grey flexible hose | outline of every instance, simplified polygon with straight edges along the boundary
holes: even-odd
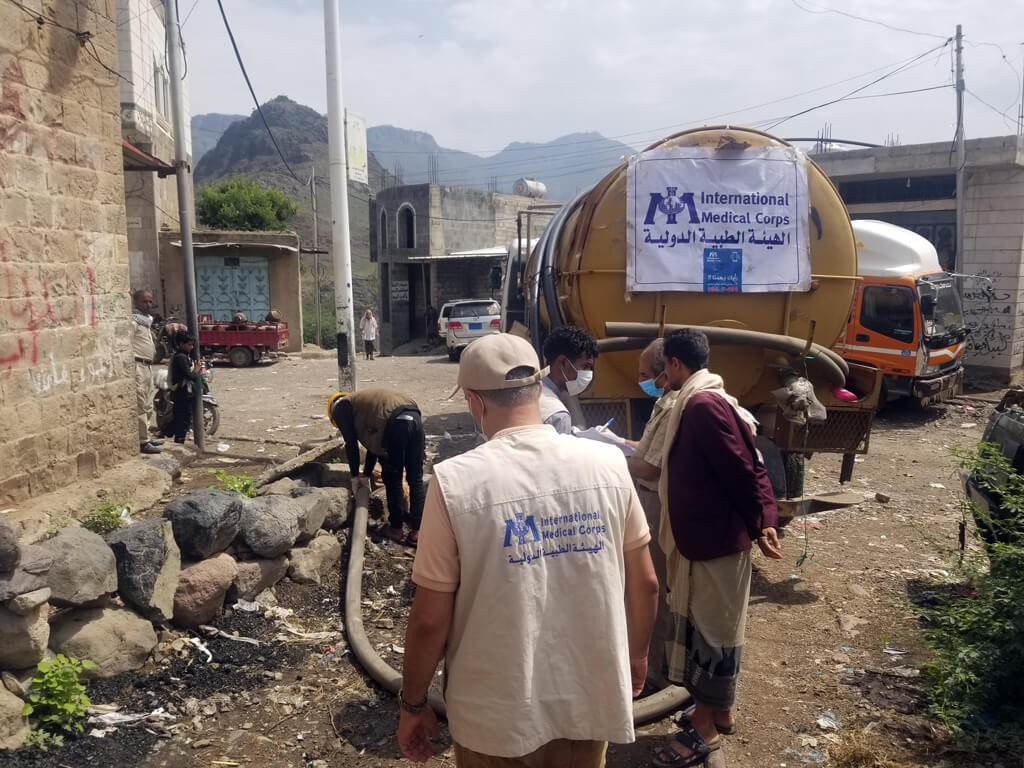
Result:
[[[679,329],[690,328],[702,331],[712,344],[764,347],[778,350],[791,355],[801,356],[807,346],[805,341],[795,337],[749,330],[712,326],[664,325],[664,333]],[[636,349],[634,346],[618,346],[608,343],[625,341],[620,337],[651,339],[659,335],[659,325],[654,323],[607,322],[604,328],[609,338],[602,340],[606,345],[598,347],[603,351],[612,351],[616,349]],[[809,362],[820,367],[833,385],[843,387],[849,370],[848,364],[832,350],[816,344],[810,344],[810,354],[814,356]]]
[[[398,695],[402,682],[401,674],[382,659],[370,643],[364,628],[362,614],[362,581],[366,534],[368,521],[369,489],[361,486],[357,491],[351,536],[345,594],[345,627],[349,645],[356,659],[366,672],[380,685],[394,695]],[[662,718],[673,711],[684,708],[688,703],[690,697],[684,688],[671,686],[633,703],[634,722],[638,725]],[[441,697],[432,692],[428,696],[428,701],[433,710],[443,718],[446,714],[445,704]]]

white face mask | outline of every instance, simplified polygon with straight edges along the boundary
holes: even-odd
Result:
[[[589,387],[592,382],[594,374],[593,370],[578,370],[570,361],[569,364],[577,374],[575,379],[566,381],[566,390],[570,396],[577,396],[583,393]]]

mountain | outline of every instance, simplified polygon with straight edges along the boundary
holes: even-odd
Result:
[[[201,157],[195,166],[195,184],[199,188],[233,176],[245,176],[286,192],[296,200],[299,209],[288,225],[300,235],[303,247],[313,247],[313,220],[310,190],[308,180],[314,167],[316,172],[319,249],[329,251],[331,243],[331,220],[327,118],[310,108],[299,104],[282,95],[261,106],[262,110],[286,161],[299,180],[294,178],[279,156],[257,112],[228,125],[214,147]],[[348,188],[354,298],[356,307],[377,306],[377,284],[376,267],[369,261],[369,199],[378,188],[349,181]],[[314,293],[313,256],[305,253],[302,257],[304,303],[311,318]],[[327,306],[333,306],[333,281],[328,257],[321,255],[322,289]],[[394,185],[394,178],[382,168],[371,153],[368,160],[371,184]]]
[[[430,134],[387,125],[368,128],[367,136],[368,148],[382,165],[405,183],[424,183],[431,181],[445,185],[493,188],[497,191],[511,193],[514,182],[520,177],[532,177],[546,183],[548,199],[568,201],[580,190],[591,186],[619,163],[622,157],[634,153],[634,149],[623,143],[606,138],[595,132],[569,134],[545,143],[512,143],[496,154],[486,158],[471,153],[440,147]],[[431,170],[431,158],[435,158],[435,170]]]
[[[245,119],[244,115],[233,115],[213,113],[193,116],[191,120],[192,146],[193,164],[198,163],[202,156],[215,146],[227,127],[233,123]]]

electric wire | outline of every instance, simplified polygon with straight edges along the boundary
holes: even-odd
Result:
[[[269,137],[277,152],[282,162],[294,179],[301,184],[302,180],[294,172],[285,157],[267,121],[248,75],[224,8],[222,0],[216,0],[237,61],[261,119]]]
[[[800,111],[774,122],[765,129],[769,132],[778,126],[794,118],[846,100],[852,96],[905,70],[908,65],[904,64],[864,85],[854,89],[842,96]],[[917,61],[934,52],[943,48],[951,43],[953,38],[949,37],[945,39],[943,43],[928,50],[914,58],[912,61]]]
[[[796,0],[791,0],[792,4],[802,11],[815,15],[834,14],[855,20],[880,26],[890,30],[939,39],[944,39],[948,36],[929,32],[925,32],[902,27],[895,26],[878,20],[856,15],[845,11],[819,6],[815,9],[804,6]]]

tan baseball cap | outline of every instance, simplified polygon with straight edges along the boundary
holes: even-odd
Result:
[[[526,339],[507,333],[497,333],[482,337],[469,344],[461,355],[456,389],[452,395],[460,389],[479,391],[507,389],[527,386],[538,382],[548,373],[548,368],[541,369],[536,351]],[[510,370],[526,366],[534,372],[529,376],[510,380],[506,378]]]

